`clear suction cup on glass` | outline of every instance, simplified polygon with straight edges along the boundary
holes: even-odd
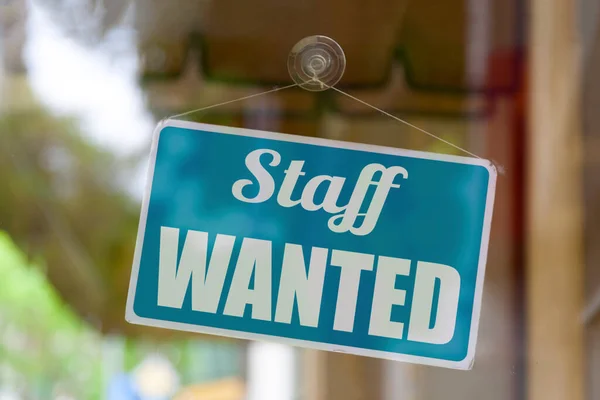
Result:
[[[323,91],[338,83],[343,76],[346,64],[346,60],[345,55],[340,45],[329,37],[318,35],[303,38],[292,49],[288,57],[288,70],[290,75],[294,82],[298,84],[303,88],[310,91]]]

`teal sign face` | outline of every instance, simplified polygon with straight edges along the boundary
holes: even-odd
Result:
[[[168,120],[159,127],[154,137],[148,187],[144,200],[131,279],[126,318],[131,323],[248,339],[273,341],[299,346],[460,369],[470,369],[474,356],[497,172],[489,161],[257,131]]]

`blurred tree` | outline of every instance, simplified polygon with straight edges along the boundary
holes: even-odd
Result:
[[[122,175],[125,163],[86,142],[80,135],[74,121],[52,117],[39,108],[28,111],[5,114],[0,117],[0,228],[8,231],[29,256],[43,256],[50,280],[70,304],[88,319],[98,325],[103,320],[103,330],[110,330],[123,321],[125,299],[139,213],[137,202],[128,197],[115,177]]]

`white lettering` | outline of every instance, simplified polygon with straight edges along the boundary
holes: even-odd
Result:
[[[307,173],[303,172],[304,160],[292,160],[285,172],[285,176],[278,191],[277,198],[278,204],[287,208],[299,205],[307,211],[317,211],[322,209],[333,216],[329,218],[327,226],[330,230],[337,233],[342,233],[350,231],[353,235],[363,236],[372,232],[376,225],[391,189],[400,187],[400,183],[393,183],[399,174],[403,179],[408,179],[408,172],[405,168],[397,166],[385,167],[380,164],[370,164],[363,167],[347,205],[338,205],[339,198],[346,181],[345,177],[322,175],[313,176],[303,188],[300,199],[292,200],[292,195],[298,183],[299,178]],[[276,184],[272,176],[261,163],[260,159],[263,154],[270,154],[273,158],[269,165],[274,167],[279,165],[281,161],[281,156],[277,151],[266,149],[258,149],[248,154],[245,160],[246,167],[255,178],[258,185],[258,192],[255,197],[250,198],[243,195],[242,191],[246,186],[255,184],[251,179],[241,179],[235,182],[232,187],[232,192],[235,198],[241,201],[251,203],[260,203],[269,200],[276,190]],[[371,185],[376,187],[372,200],[366,206],[366,212],[360,213]],[[315,201],[316,193],[321,185],[326,185],[326,191],[323,199],[318,205]],[[355,226],[358,217],[364,217],[359,226]],[[379,179],[374,178],[377,173],[381,175]]]
[[[275,322],[291,323],[292,313],[295,297],[297,301],[300,324],[304,326],[318,327],[325,272],[327,262],[328,250],[323,248],[313,247],[311,253],[309,266],[307,275],[302,246],[294,244],[285,244],[282,271],[276,307]]]
[[[404,326],[403,322],[397,322],[391,321],[391,313],[393,305],[405,305],[406,290],[395,289],[396,276],[401,275],[408,276],[410,272],[410,260],[388,257],[378,256],[376,276],[369,330],[370,335],[387,337],[390,338],[402,339]]]
[[[278,194],[277,200],[280,205],[284,207],[292,207],[300,204],[301,200],[290,200],[294,189],[300,176],[306,175],[302,170],[303,164],[304,166],[304,161],[292,161],[289,166],[287,170],[285,170],[285,176]]]
[[[436,344],[445,344],[451,341],[455,330],[460,288],[460,276],[456,270],[450,266],[426,262],[418,262],[410,320],[408,336],[408,340]],[[430,324],[436,280],[439,280],[439,292],[435,324],[430,330]]]
[[[252,304],[252,318],[267,321],[271,321],[271,283],[272,265],[271,242],[269,241],[248,238],[244,238],[240,251],[224,311],[225,315],[241,317],[243,316],[246,304]],[[253,290],[249,288],[250,280],[254,271],[254,285]]]
[[[217,235],[207,271],[206,265],[207,257],[208,233],[190,230],[187,234],[178,267],[177,262],[179,235],[179,229],[166,227],[161,227],[161,233],[159,255],[158,305],[173,308],[181,308],[191,278],[192,282],[192,309],[198,311],[216,313],[232,251],[235,237],[221,234]]]
[[[301,203],[303,208],[309,211],[315,211],[322,208],[329,213],[337,213],[342,211],[346,208],[337,206],[337,202],[342,189],[345,182],[345,178],[339,177],[334,177],[323,175],[319,175],[310,180],[305,187],[302,194]],[[328,181],[328,187],[323,202],[320,204],[314,204],[314,198],[317,190],[320,185]]]
[[[241,179],[233,183],[232,192],[235,198],[241,201],[249,203],[260,203],[269,199],[274,192],[275,188],[274,180],[267,170],[261,164],[260,159],[263,154],[270,154],[273,158],[269,165],[271,166],[275,166],[279,165],[281,158],[280,154],[275,151],[267,149],[259,149],[248,154],[245,160],[245,164],[248,169],[256,179],[259,186],[259,192],[254,198],[248,198],[242,194],[242,189],[249,185],[253,185],[252,181],[248,179]]]
[[[337,250],[332,250],[331,265],[341,267],[338,293],[333,330],[352,332],[354,327],[354,323],[360,280],[362,270],[370,271],[373,269],[374,259],[373,255]]]
[[[404,168],[395,166],[395,167],[386,168],[380,164],[369,164],[363,168],[351,197],[350,201],[344,213],[330,218],[328,224],[329,229],[334,232],[341,233],[349,231],[355,235],[362,236],[369,234],[374,228],[385,203],[386,199],[391,188],[399,188],[401,185],[393,183],[395,177],[400,174],[404,178],[408,178],[408,172]],[[374,185],[378,187],[365,214],[360,213],[360,210],[370,185]],[[357,216],[364,216],[363,224],[358,227],[354,226]],[[376,172],[382,172],[380,181],[373,181],[373,177]],[[341,221],[336,224],[337,219]]]
[[[220,302],[236,237],[217,233],[209,259],[208,255],[208,232],[189,230],[179,256],[179,228],[161,227],[160,233],[157,305],[182,309],[188,288],[191,288],[191,310],[216,314]],[[461,280],[458,271],[450,266],[427,262],[417,262],[407,339],[411,341],[441,345],[451,341],[456,327]],[[294,304],[297,304],[300,326],[318,328],[329,252],[326,248],[312,247],[307,267],[302,245],[286,243],[284,248],[274,321],[291,325]],[[251,305],[251,318],[259,320],[272,321],[272,277],[272,241],[243,238],[223,313],[228,316],[243,317],[247,305]],[[368,331],[369,335],[404,340],[405,322],[391,321],[392,306],[404,306],[406,301],[406,289],[395,288],[397,275],[409,276],[412,262],[406,259],[378,256]],[[362,272],[374,270],[375,255],[332,249],[330,266],[341,267],[333,325],[335,331],[353,332]],[[254,285],[249,286],[254,275]]]

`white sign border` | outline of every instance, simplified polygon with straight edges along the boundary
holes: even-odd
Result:
[[[163,120],[157,126],[153,134],[146,187],[144,193],[128,293],[125,319],[129,323],[154,327],[229,337],[240,339],[267,341],[319,350],[337,352],[404,362],[463,370],[469,370],[473,367],[479,324],[483,288],[496,187],[497,171],[495,167],[489,160],[394,148],[389,147],[278,133],[265,131],[208,124],[177,120]],[[331,344],[225,329],[147,318],[136,315],[133,308],[146,226],[149,203],[153,180],[160,132],[167,127],[174,127],[202,131],[307,144],[367,152],[482,166],[486,168],[489,174],[488,186],[480,251],[473,309],[467,355],[463,360],[454,361]]]

